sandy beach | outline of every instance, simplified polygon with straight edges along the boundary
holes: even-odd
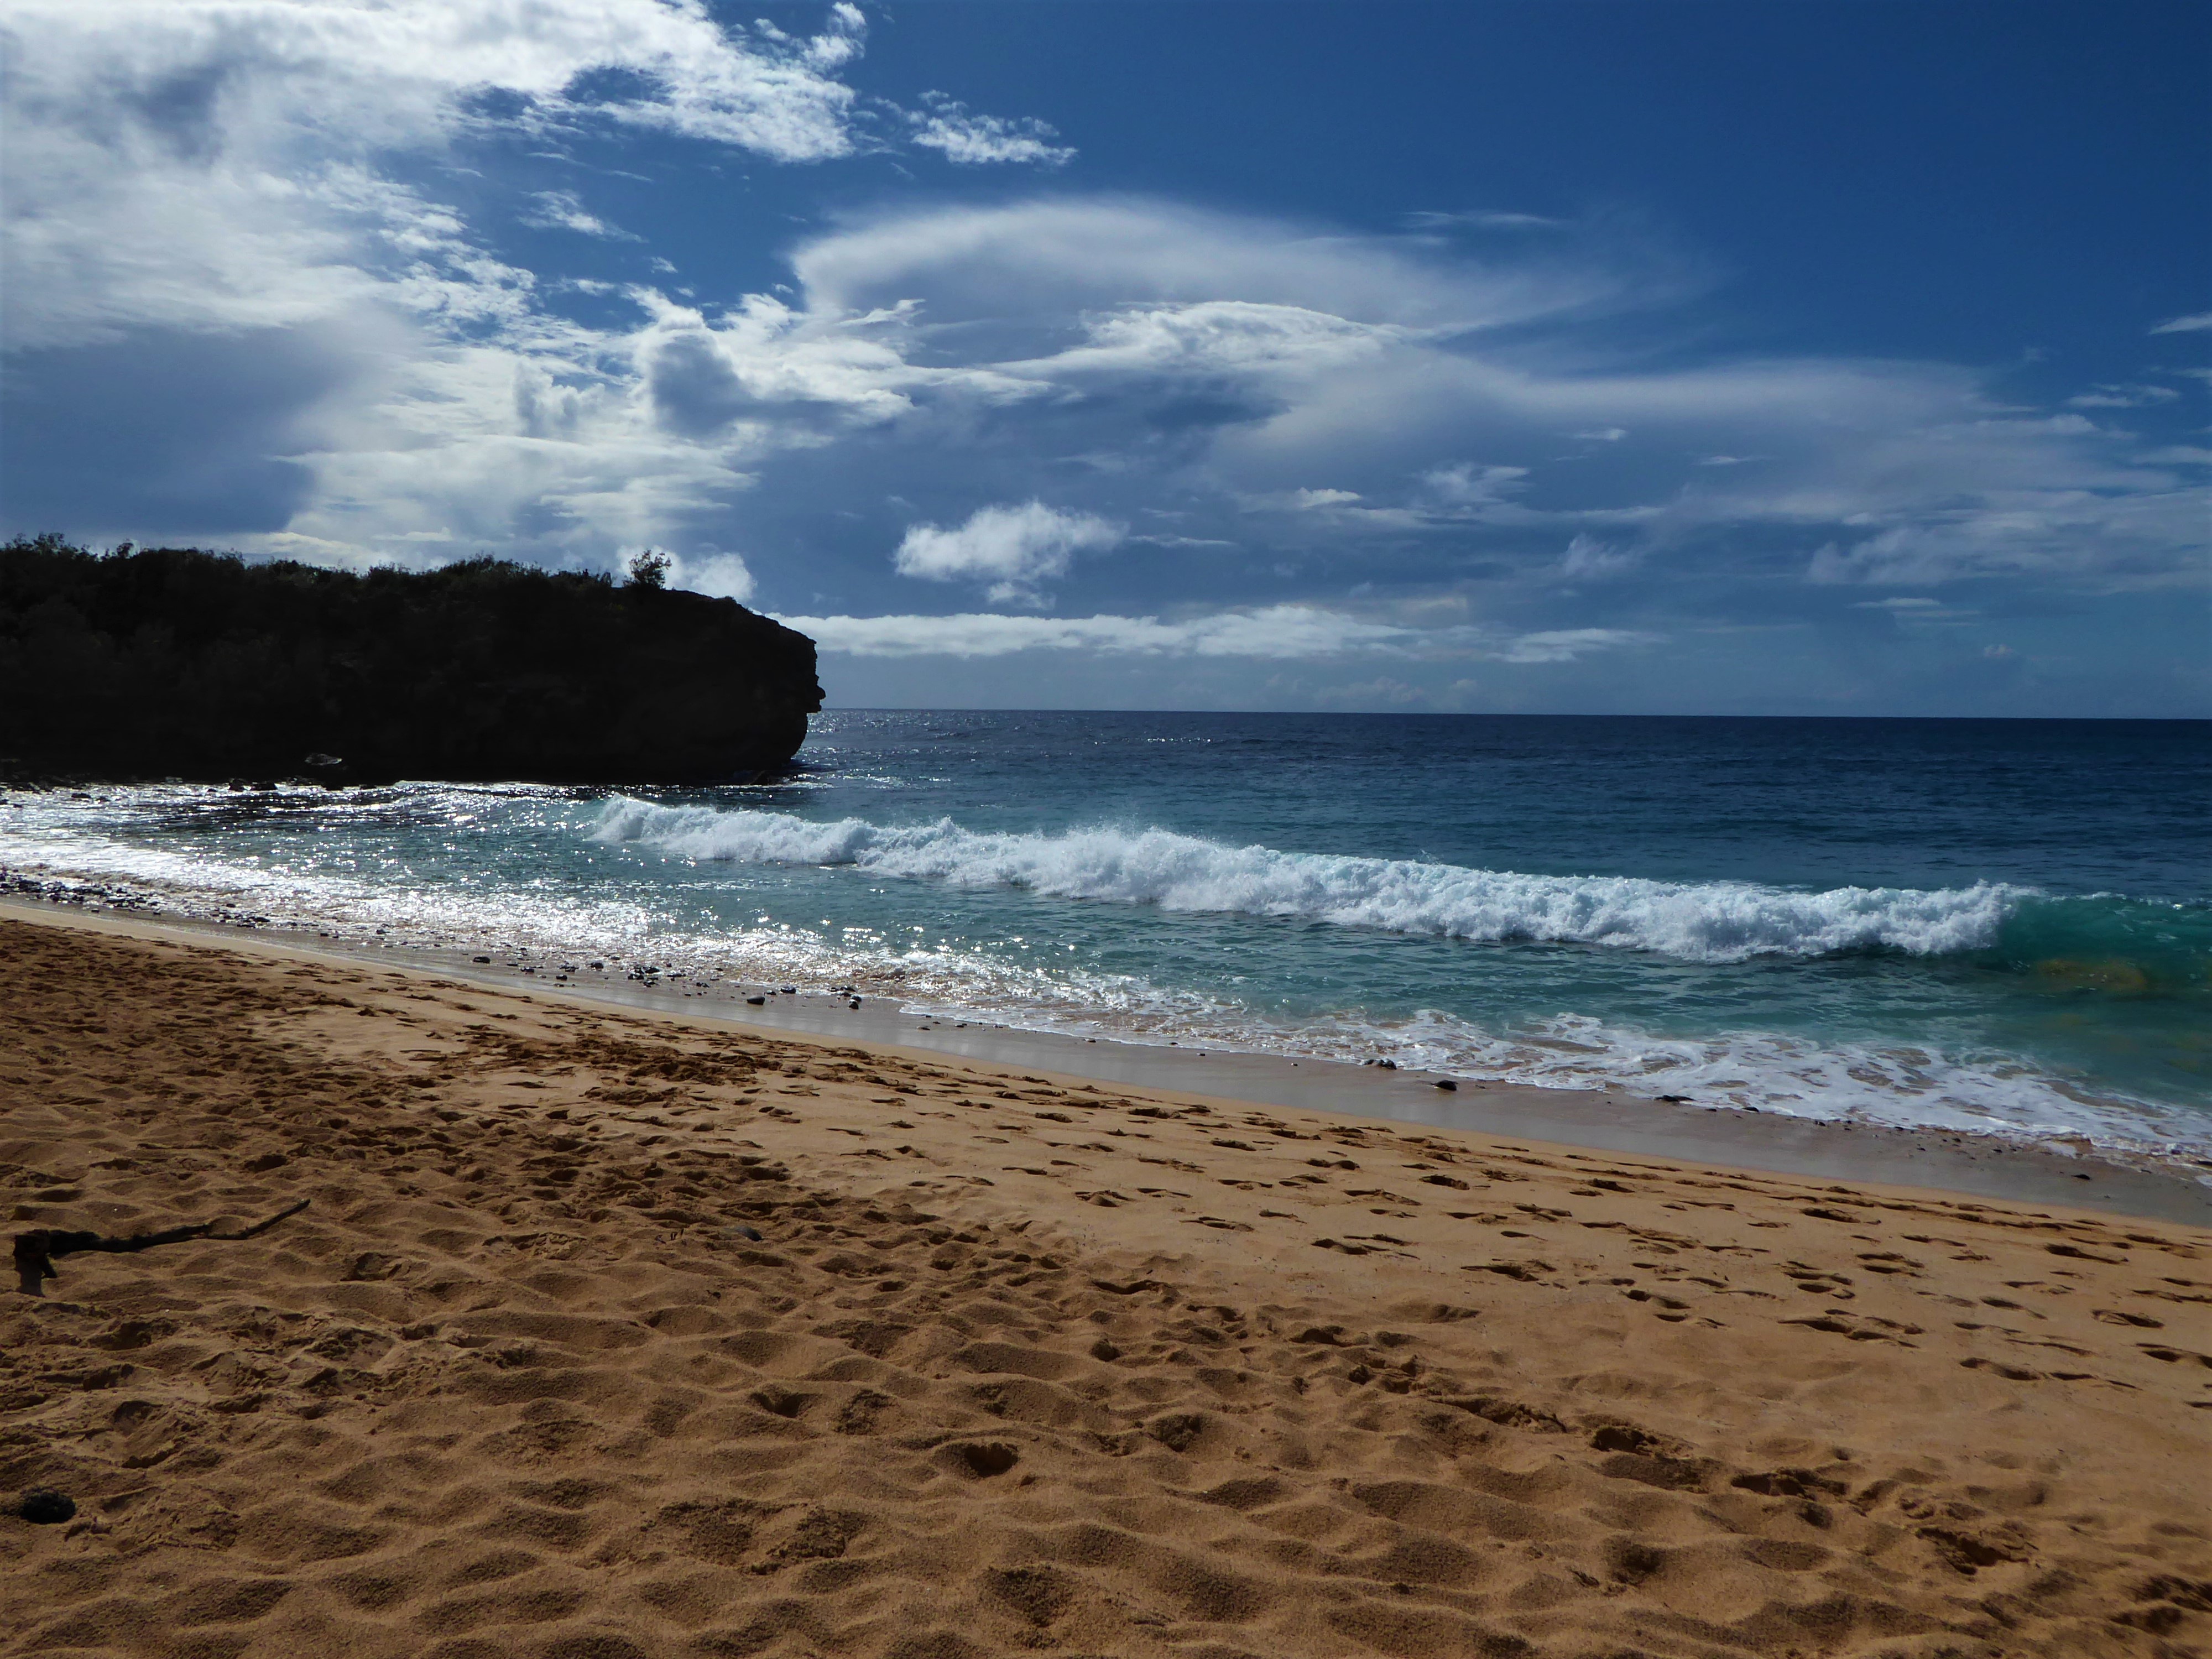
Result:
[[[74,1501],[69,1522],[0,1518],[0,1650],[47,1654],[623,1659],[750,1655],[922,1659],[1028,1652],[1254,1659],[1313,1655],[2181,1655],[2212,1643],[2212,1234],[2110,1182],[2096,1208],[1623,1151],[1121,1083],[872,1040],[751,1028],[127,925],[0,916],[0,1165],[15,1231],[246,1224],[305,1199],[309,1207],[254,1238],[59,1257],[41,1296],[9,1291],[0,1330],[0,1502],[48,1488]]]

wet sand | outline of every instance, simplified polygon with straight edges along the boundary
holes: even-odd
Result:
[[[2212,1161],[2191,1158],[2142,1158],[2102,1151],[2083,1139],[2067,1146],[2039,1146],[2003,1136],[1832,1121],[1607,1090],[1551,1089],[1457,1078],[1443,1091],[1442,1074],[1033,1031],[914,1012],[874,985],[856,999],[726,981],[637,981],[617,966],[555,979],[553,957],[527,972],[503,965],[504,951],[482,963],[467,949],[365,948],[277,928],[88,914],[83,906],[0,898],[0,915],[64,921],[131,937],[197,937],[248,952],[314,956],[400,970],[419,969],[542,997],[611,1004],[640,1012],[808,1036],[975,1064],[1048,1070],[1091,1081],[1212,1099],[1346,1113],[1446,1129],[1548,1140],[1582,1148],[1680,1158],[1764,1172],[1885,1182],[2006,1201],[2058,1204],[2212,1227]]]
[[[66,1524],[0,1518],[0,1644],[42,1654],[498,1656],[1133,1655],[2185,1654],[2212,1636],[2212,1233],[2159,1213],[2191,1183],[2076,1182],[2074,1205],[1838,1176],[1876,1132],[1829,1131],[1845,1147],[1693,1157],[1607,1145],[1596,1106],[1568,1133],[1547,1091],[1469,1089],[1432,1106],[1410,1076],[1269,1082],[1263,1062],[1166,1056],[1201,1091],[1081,1074],[1136,1062],[1113,1045],[1066,1043],[1053,1065],[1013,1058],[1016,1034],[869,1030],[872,1042],[741,1025],[161,929],[0,915],[0,1166],[15,1226],[132,1230],[310,1208],[258,1238],[59,1259],[60,1279],[0,1305],[0,1494],[51,1486],[77,1505]],[[1644,1133],[1649,1103],[1613,1103],[1620,1135]],[[1550,1138],[1499,1132],[1540,1110]]]

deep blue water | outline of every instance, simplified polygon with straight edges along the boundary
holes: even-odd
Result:
[[[0,822],[0,864],[153,884],[179,903],[228,901],[333,933],[384,927],[416,943],[478,941],[754,981],[891,988],[944,1011],[1145,1040],[1417,1061],[1471,1074],[1584,1087],[1600,1082],[1790,1110],[2212,1150],[2212,724],[2174,723],[839,712],[819,716],[799,775],[774,787],[625,793],[434,787],[245,797],[181,788],[105,792],[106,800],[21,796]]]

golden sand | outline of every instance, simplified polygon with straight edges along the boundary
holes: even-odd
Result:
[[[0,1650],[40,1654],[519,1659],[1066,1656],[2185,1655],[2212,1638],[2212,1235],[2178,1224],[1697,1166],[1163,1093],[610,1010],[337,962],[0,919],[0,1177],[17,1230],[244,1223],[307,1197],[311,1207],[255,1239],[62,1258],[43,1297],[0,1289],[0,1500],[43,1486],[75,1500],[69,1523],[0,1518]]]

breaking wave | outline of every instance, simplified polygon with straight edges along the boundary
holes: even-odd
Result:
[[[1773,954],[1802,956],[1887,949],[1930,957],[1990,949],[2032,890],[1994,883],[1944,890],[1844,887],[1815,892],[1734,882],[1676,883],[1629,877],[1535,875],[1428,862],[1288,852],[1259,845],[1236,847],[1159,829],[1086,828],[1054,835],[970,831],[948,818],[915,826],[883,826],[854,817],[822,823],[774,811],[665,806],[619,796],[607,804],[590,833],[602,842],[635,842],[685,859],[793,866],[851,866],[880,876],[943,881],[966,887],[1012,886],[1058,897],[1156,905],[1164,909],[1275,916],[1474,941],[1542,941],[1635,949],[1706,963]]]

